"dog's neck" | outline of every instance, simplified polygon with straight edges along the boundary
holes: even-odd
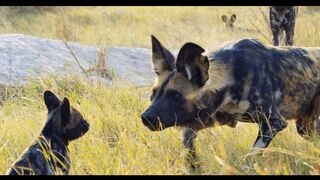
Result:
[[[44,137],[45,141],[46,144],[49,145],[50,150],[54,155],[55,157],[59,159],[59,161],[55,160],[51,158],[51,162],[57,162],[52,164],[54,164],[61,169],[64,174],[68,174],[68,173],[70,166],[70,162],[68,152],[68,140],[67,140],[61,135],[54,134],[49,131],[46,131],[45,128],[44,128],[41,133],[42,137]],[[60,163],[62,162],[63,164]]]
[[[69,143],[68,139],[64,137],[66,136],[65,135],[56,133],[52,131],[53,130],[49,127],[51,126],[45,126],[41,132],[41,136],[42,134],[48,141],[49,142],[54,143],[61,146],[65,146],[67,147]]]
[[[70,167],[70,162],[68,152],[68,141],[64,139],[61,139],[61,137],[56,135],[52,135],[54,136],[51,136],[50,143],[51,149],[52,151],[55,155],[63,164],[62,164],[58,162],[57,165],[60,169],[62,169],[64,173],[66,173]],[[67,168],[64,168],[65,167]]]
[[[224,98],[226,91],[225,87],[220,90],[213,91],[211,90],[203,91],[195,101],[196,116],[195,119],[186,122],[183,126],[186,127],[191,128],[195,130],[199,130],[204,129],[204,128],[213,126],[215,123],[215,121],[219,121],[217,122],[222,123],[219,119],[214,118],[214,115],[218,109]]]

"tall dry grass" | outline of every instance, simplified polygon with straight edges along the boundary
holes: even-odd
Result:
[[[0,10],[0,33],[22,33],[29,34],[40,37],[59,39],[65,39],[69,41],[74,41],[86,44],[100,44],[114,46],[145,47],[150,48],[150,35],[153,34],[161,40],[163,40],[169,49],[179,49],[185,42],[190,41],[198,43],[207,49],[214,47],[228,41],[248,37],[256,38],[266,43],[270,43],[272,38],[268,22],[268,7],[243,6],[233,7],[224,6],[220,7],[215,6],[211,7],[196,6],[166,7],[150,7],[146,6],[140,7],[101,7],[37,7],[31,8],[15,7],[1,7]],[[302,46],[318,46],[319,32],[318,32],[320,12],[318,7],[299,7],[296,26],[295,45]],[[237,15],[235,26],[237,30],[231,31],[226,29],[221,19],[222,14],[229,16],[233,13]]]
[[[151,87],[140,88],[130,87],[108,87],[89,84],[82,80],[71,76],[59,81],[52,77],[45,78],[37,81],[33,81],[24,87],[16,88],[0,87],[3,92],[0,108],[0,174],[4,173],[9,167],[39,134],[46,118],[46,111],[43,100],[42,93],[48,89],[58,93],[61,98],[65,96],[69,97],[71,104],[81,112],[91,125],[89,132],[83,137],[70,144],[71,164],[71,174],[188,174],[189,172],[185,163],[185,149],[181,142],[181,131],[176,128],[170,128],[161,132],[151,132],[141,123],[139,115],[147,108],[149,103],[148,98]],[[41,37],[60,39],[88,44],[97,44],[104,47],[109,46],[150,47],[150,35],[154,33],[170,50],[178,49],[186,42],[191,41],[199,44],[206,49],[214,48],[227,41],[248,37],[256,38],[266,43],[271,43],[271,36],[266,19],[268,8],[264,7],[62,7],[31,9],[0,7],[0,33],[23,33]],[[288,127],[276,137],[263,156],[243,161],[258,133],[257,125],[240,123],[235,129],[227,127],[217,127],[201,131],[196,139],[196,148],[198,153],[203,174],[320,174],[319,149],[315,145],[304,140],[297,134],[294,124],[291,122]],[[319,12],[318,8],[300,7],[296,25],[295,46],[319,46]],[[231,15],[233,12],[238,16],[235,25],[239,30],[233,31],[226,30],[220,16],[224,14]],[[247,32],[246,28],[254,31]]]
[[[186,155],[185,149],[181,142],[181,131],[177,128],[170,128],[160,132],[151,132],[142,124],[139,116],[147,107],[149,103],[145,96],[151,89],[150,87],[140,88],[131,87],[127,88],[116,87],[94,86],[81,80],[75,80],[72,76],[58,81],[51,78],[46,78],[32,82],[24,87],[9,90],[7,98],[2,101],[0,115],[0,173],[3,174],[39,134],[46,118],[46,110],[43,100],[42,94],[46,89],[50,89],[61,97],[69,97],[71,104],[81,112],[91,125],[88,133],[70,144],[71,168],[70,174],[189,174],[185,159]],[[255,157],[245,161],[243,159],[249,151],[258,133],[258,125],[241,123],[235,129],[227,127],[216,127],[199,132],[196,142],[196,148],[198,153],[203,174],[319,174],[319,159],[320,151],[315,145],[304,140],[297,134],[293,123],[276,137],[262,157]]]

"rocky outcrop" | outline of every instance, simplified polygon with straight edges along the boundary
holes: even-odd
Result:
[[[106,53],[97,46],[90,46],[72,42],[67,42],[67,46],[62,40],[53,40],[41,38],[20,34],[2,34],[0,37],[0,83],[16,86],[27,83],[29,79],[43,77],[49,75],[54,75],[58,77],[62,77],[71,74],[91,80],[102,78],[96,70],[98,64],[103,64],[107,70],[108,76],[103,76],[103,80],[110,84],[110,76],[122,80],[128,84],[139,86],[148,85],[152,83],[155,76],[151,69],[150,58],[150,49],[140,48],[114,47],[109,47],[105,49]],[[98,63],[98,59],[104,61]],[[101,57],[101,54],[106,56]]]

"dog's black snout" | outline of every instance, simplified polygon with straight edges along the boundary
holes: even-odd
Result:
[[[142,120],[144,125],[146,125],[146,126],[150,124],[152,120],[152,118],[150,114],[146,112],[142,114],[141,117]]]
[[[156,120],[155,115],[154,115],[149,111],[148,110],[142,114],[141,117],[143,124],[149,128],[151,130],[155,130],[156,128]]]
[[[86,131],[90,130],[89,129],[90,124],[86,121],[84,120],[82,120],[81,123],[82,128]]]

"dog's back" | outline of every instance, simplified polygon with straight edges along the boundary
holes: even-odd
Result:
[[[15,162],[12,167],[8,170],[7,175],[44,175],[42,174],[49,175],[53,175],[56,167],[55,162],[50,152],[48,144],[45,141],[38,138],[37,142],[36,142],[25,151],[18,161]]]

